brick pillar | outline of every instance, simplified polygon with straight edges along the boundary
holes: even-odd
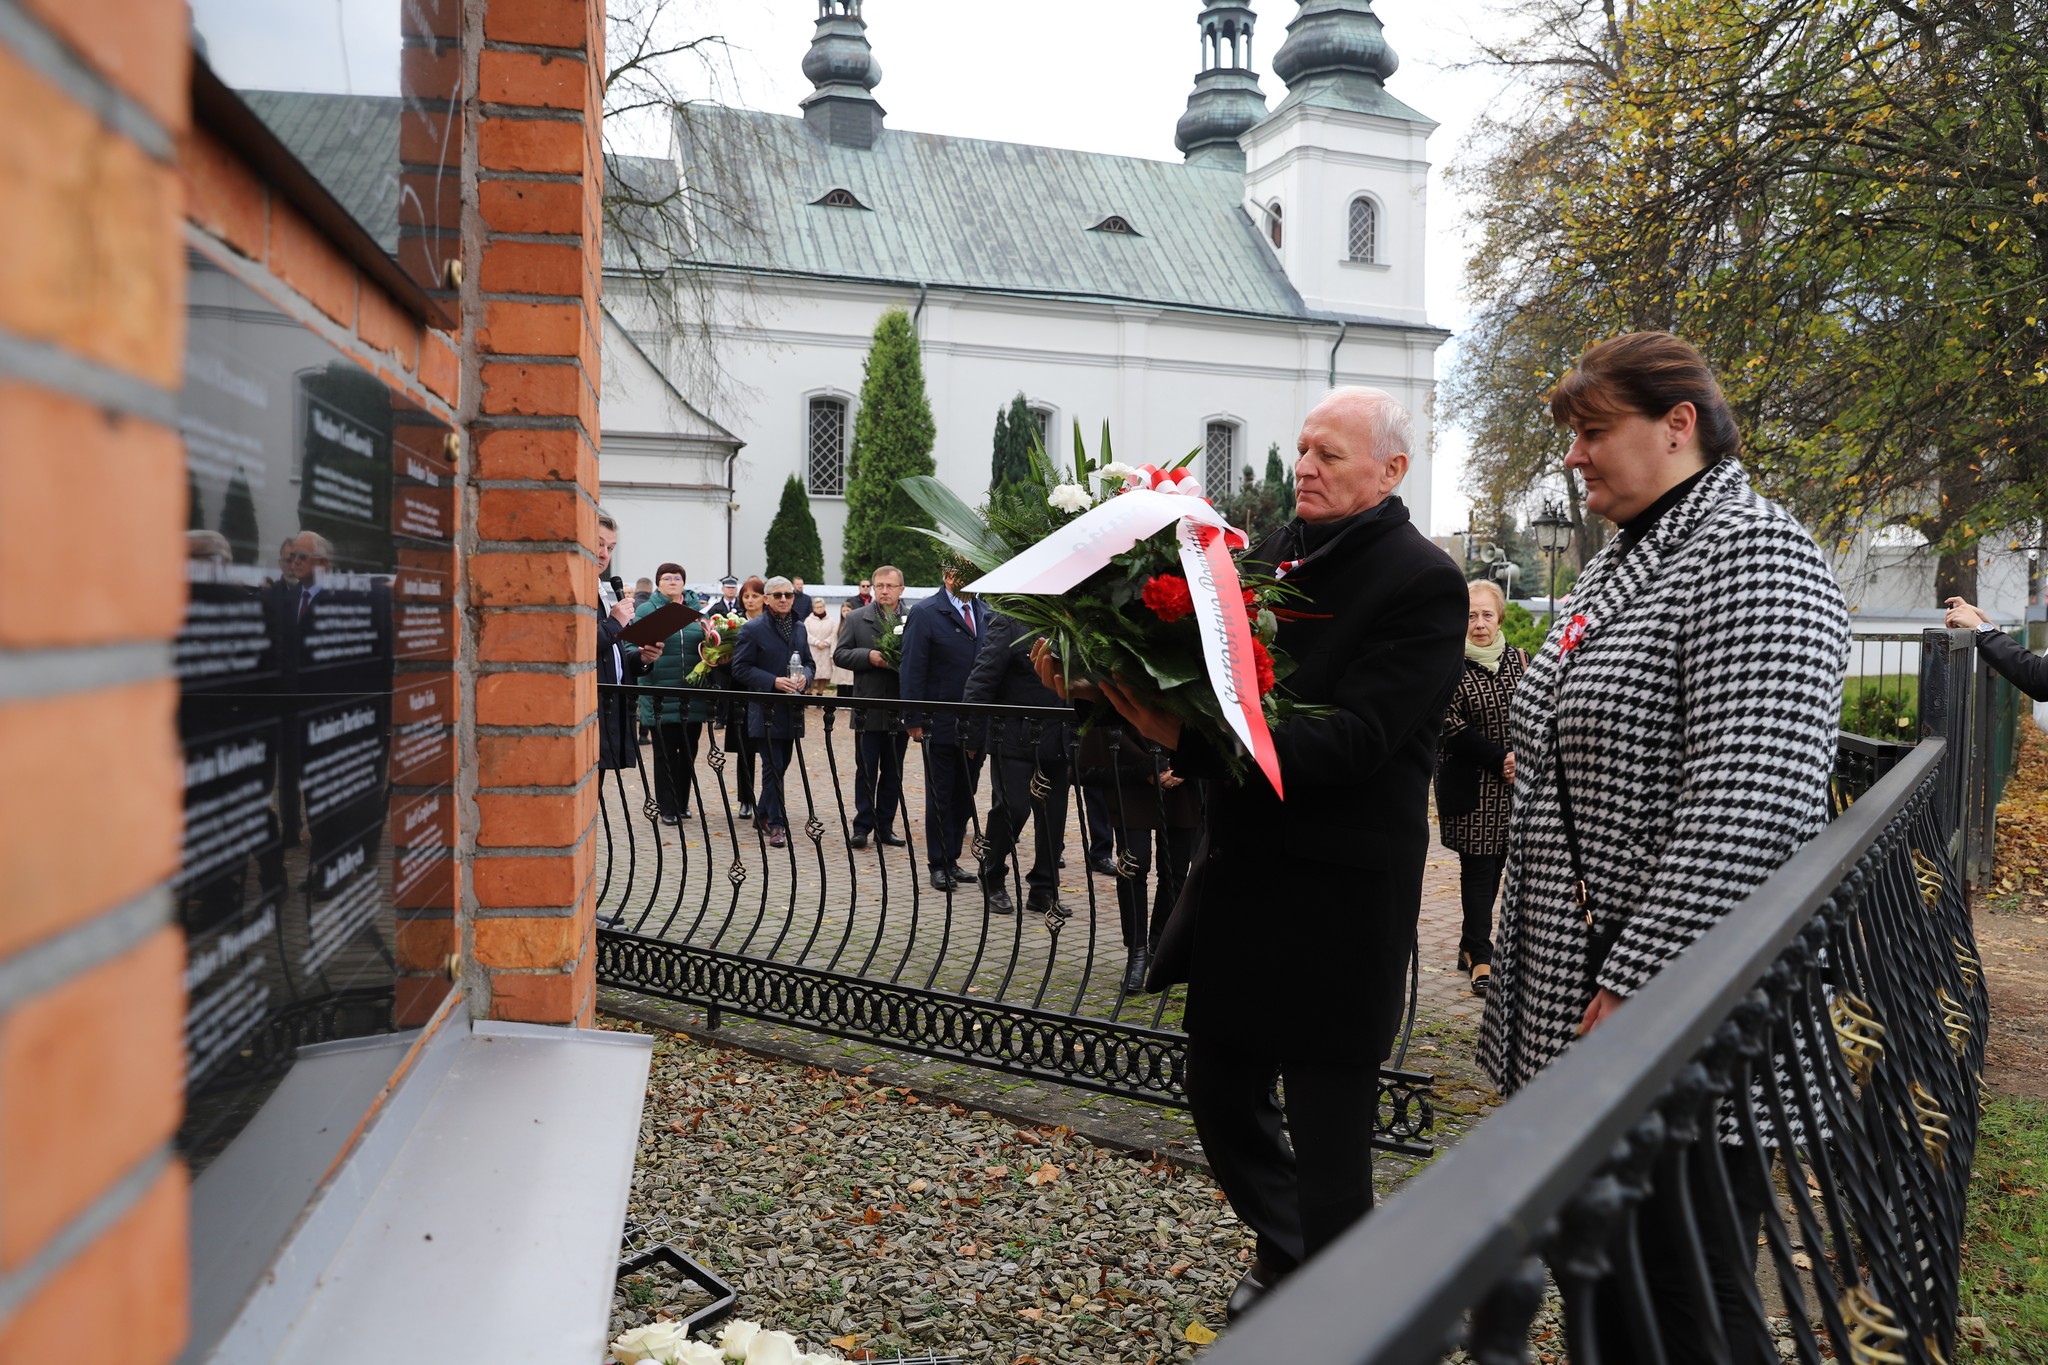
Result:
[[[169,646],[183,615],[185,479],[176,425],[183,314],[182,204],[173,148],[189,117],[185,6],[172,0],[114,0],[83,6],[52,0],[12,0],[0,9],[0,526],[0,1361],[73,1358],[85,1329],[107,1320],[108,1286],[119,1286],[121,1356],[151,1365],[175,1358],[186,1334],[186,1174],[168,1146],[181,1116],[183,952],[164,882],[178,867],[182,786]]]
[[[477,668],[473,761],[466,764],[474,802],[474,857],[465,859],[466,986],[474,1011],[499,1019],[588,1024],[593,1014],[594,829],[597,813],[595,497],[597,490],[603,0],[470,5],[465,34],[473,183],[465,190],[475,216],[465,234],[464,321],[473,344],[465,353],[464,414],[471,436],[467,641]]]

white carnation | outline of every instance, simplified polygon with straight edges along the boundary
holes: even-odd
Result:
[[[1098,480],[1106,484],[1112,479],[1118,479],[1126,486],[1146,484],[1148,478],[1143,472],[1135,467],[1118,462],[1111,462],[1100,467],[1094,472]]]
[[[1087,510],[1093,501],[1086,489],[1079,485],[1061,484],[1053,489],[1047,500],[1051,507],[1064,512],[1079,512]]]

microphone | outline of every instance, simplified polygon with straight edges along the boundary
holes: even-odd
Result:
[[[609,580],[615,595],[622,599],[624,595],[623,578],[614,574]]]

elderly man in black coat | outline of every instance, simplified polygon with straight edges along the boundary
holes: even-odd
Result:
[[[1202,852],[1177,917],[1193,914],[1187,1010],[1189,1102],[1207,1155],[1237,1214],[1258,1233],[1259,1254],[1230,1301],[1234,1316],[1369,1210],[1378,1072],[1397,1030],[1429,839],[1427,801],[1442,715],[1461,668],[1468,591],[1459,569],[1415,527],[1395,490],[1409,469],[1412,423],[1393,397],[1373,389],[1336,389],[1307,416],[1298,441],[1297,518],[1247,553],[1304,595],[1281,625],[1277,642],[1297,663],[1286,693],[1328,711],[1274,728],[1285,802],[1257,772],[1236,783],[1212,743],[1111,684],[1102,689],[1134,728],[1172,751],[1175,773],[1211,779]],[[1286,1132],[1273,1085],[1284,1077]]]
[[[901,776],[908,741],[901,712],[877,707],[855,710],[852,721],[856,747],[855,795],[856,809],[848,842],[852,848],[865,848],[871,835],[880,845],[903,845],[908,841],[895,832],[895,820],[901,803]],[[900,633],[905,627],[899,604],[904,582],[900,568],[883,564],[870,577],[876,599],[849,613],[842,625],[831,663],[853,673],[853,696],[872,700],[896,700],[902,695],[897,669],[888,663],[882,648],[886,637]]]

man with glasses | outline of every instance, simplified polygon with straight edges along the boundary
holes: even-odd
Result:
[[[865,849],[871,834],[880,845],[899,846],[908,842],[894,831],[893,822],[901,802],[901,772],[908,742],[898,710],[856,709],[851,723],[856,736],[855,811],[849,846]],[[878,566],[871,577],[876,601],[853,610],[843,623],[833,662],[854,674],[853,695],[860,699],[897,700],[901,692],[898,671],[887,662],[881,648],[886,638],[904,629],[898,606],[904,585],[902,572],[893,565]]]
[[[858,592],[853,600],[856,607],[865,607],[871,605],[875,600],[869,579],[862,579],[858,585]]]
[[[766,693],[799,694],[807,691],[817,672],[810,654],[808,637],[794,611],[795,587],[787,577],[769,578],[765,586],[766,609],[741,629],[731,662],[733,680],[740,689]],[[785,847],[789,833],[784,780],[794,745],[804,735],[805,725],[802,706],[749,704],[746,731],[763,752],[760,795],[755,805],[755,826],[765,834],[770,847]]]

